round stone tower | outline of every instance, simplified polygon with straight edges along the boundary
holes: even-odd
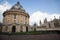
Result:
[[[29,30],[28,31],[29,25],[29,14],[27,13],[26,12],[22,6],[22,4],[21,6],[19,2],[16,3],[16,4],[11,7],[12,8],[8,10],[3,13],[3,25],[4,23],[3,30],[1,31],[6,32],[28,32]]]

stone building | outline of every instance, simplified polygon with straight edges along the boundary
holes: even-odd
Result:
[[[0,32],[2,32],[2,29],[3,25],[0,21]]]
[[[16,4],[12,6],[9,10],[6,10],[3,14],[3,25],[2,32],[28,32],[29,30],[29,14],[27,13],[19,2],[16,3]]]
[[[39,31],[44,30],[42,31],[51,30],[60,30],[60,16],[59,19],[53,18],[55,19],[48,22],[46,18],[45,19],[43,25],[40,19],[40,26],[38,26],[37,27],[36,22],[32,28],[29,24],[29,17],[30,17],[28,13],[27,13],[19,2],[16,3],[16,4],[12,6],[9,10],[6,10],[3,14],[3,23],[2,32],[22,32],[35,31]]]
[[[59,19],[54,18],[53,20],[49,21],[48,22],[46,18],[45,17],[44,23],[39,26],[36,27],[36,31],[38,31],[45,30],[43,31],[50,30],[60,30],[60,16]]]

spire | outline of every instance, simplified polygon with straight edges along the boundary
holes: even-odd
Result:
[[[56,19],[55,15],[54,18],[55,19]]]
[[[34,22],[34,26],[37,26],[36,22],[35,24]]]
[[[47,18],[45,18],[44,23],[47,23]]]
[[[18,1],[14,6],[13,5],[11,9],[18,10],[24,10],[22,6]]]

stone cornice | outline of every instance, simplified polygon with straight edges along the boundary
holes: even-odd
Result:
[[[2,14],[4,15],[2,16],[9,15],[13,14],[22,15],[30,17],[28,13],[21,11],[17,10],[14,10],[10,11],[6,11]]]
[[[16,23],[13,23],[9,24],[6,25],[5,23],[3,26],[8,26],[12,25],[12,26],[16,25],[25,26],[31,26],[28,24],[23,24],[19,23],[21,24]]]

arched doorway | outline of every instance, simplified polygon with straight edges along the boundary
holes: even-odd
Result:
[[[28,32],[28,26],[26,26],[26,32]]]
[[[15,32],[16,28],[16,26],[12,26],[12,32]]]

